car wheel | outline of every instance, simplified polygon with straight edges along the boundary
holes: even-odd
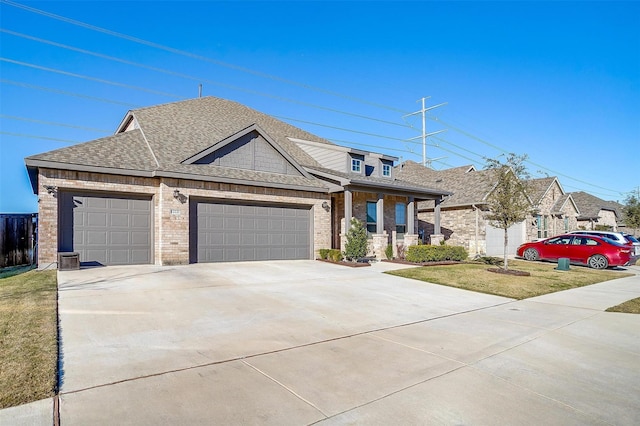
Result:
[[[537,250],[533,248],[529,248],[524,251],[523,255],[524,259],[528,260],[529,261],[534,261],[539,259],[539,254]]]
[[[602,255],[598,254],[597,254],[595,255],[594,255],[588,259],[588,266],[594,269],[606,269],[608,266],[608,261],[606,257]]]

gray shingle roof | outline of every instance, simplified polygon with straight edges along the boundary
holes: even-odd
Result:
[[[302,166],[320,166],[317,162],[287,137],[309,140],[334,145],[328,141],[305,131],[233,101],[212,97],[204,97],[195,99],[149,107],[132,111],[133,115],[142,129],[147,140],[162,168],[169,168],[195,154],[254,124],[258,125]]]
[[[434,186],[429,187],[425,185],[397,178],[392,179],[372,176],[364,176],[359,174],[342,172],[320,167],[306,167],[311,174],[315,171],[341,178],[347,181],[352,185],[361,185],[363,184],[367,186],[394,189],[401,191],[411,192],[411,191],[434,195],[447,195],[448,191],[443,190]]]
[[[157,166],[152,154],[148,147],[140,130],[134,130],[122,133],[88,142],[27,157],[26,161],[32,160],[86,166],[100,167],[116,169],[144,171],[149,172],[155,170]]]
[[[528,189],[529,195],[534,205],[538,205],[550,187],[556,179],[556,177],[547,177],[543,178],[532,179],[528,180]]]
[[[258,125],[300,165],[319,166],[317,162],[286,137],[302,139],[331,144],[331,142],[235,102],[212,97],[207,97],[132,110],[130,114],[137,122],[138,128],[96,140],[25,158],[28,167],[41,166],[45,163],[52,167],[79,169],[93,169],[114,172],[144,172],[148,174],[185,175],[206,180],[216,178],[265,183],[295,187],[326,188],[324,183],[312,177],[296,176],[204,165],[186,165],[180,163],[192,156],[254,124]]]
[[[469,206],[473,204],[484,204],[486,197],[494,186],[491,176],[491,171],[483,170],[477,171],[471,166],[464,166],[443,170],[435,170],[427,168],[413,161],[407,161],[395,167],[396,175],[399,179],[434,188],[438,188],[453,193],[442,202],[441,207]],[[428,208],[433,207],[433,202],[428,202],[419,206],[421,208]]]
[[[599,217],[600,210],[611,210],[615,212],[617,217],[621,217],[615,202],[606,201],[585,192],[580,191],[570,193],[580,213],[579,219],[590,219]]]

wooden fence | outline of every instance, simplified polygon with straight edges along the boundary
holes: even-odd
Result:
[[[10,266],[27,265],[36,263],[37,255],[36,253],[37,213],[31,214],[0,214],[0,268]]]

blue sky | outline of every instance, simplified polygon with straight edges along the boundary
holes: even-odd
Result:
[[[470,164],[483,168],[485,160],[505,153],[528,154],[527,170],[535,177],[557,176],[566,192],[585,191],[604,199],[623,201],[627,194],[640,188],[640,2],[380,2],[352,1],[230,2],[112,1],[108,2],[58,1],[33,2],[0,0],[0,212],[37,212],[37,198],[31,191],[23,159],[28,156],[111,135],[129,109],[198,97],[198,85],[203,84],[203,94],[232,99],[343,145],[394,155],[404,160],[423,161],[420,141],[421,121],[418,116],[402,117],[420,109],[419,98],[430,96],[426,106],[447,103],[429,112],[426,131],[448,130],[428,139],[427,154],[435,170]]]

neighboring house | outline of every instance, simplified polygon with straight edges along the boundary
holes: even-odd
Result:
[[[419,224],[425,235],[433,234],[436,210],[440,209],[440,224],[444,238],[449,244],[464,246],[471,255],[501,255],[504,250],[504,230],[491,226],[485,218],[487,210],[487,198],[495,186],[490,170],[477,170],[471,165],[441,170],[430,169],[412,161],[407,161],[396,167],[396,173],[401,179],[443,189],[452,193],[441,202],[431,200],[423,202],[418,205]],[[566,231],[576,229],[578,210],[571,196],[566,194],[556,177],[530,180],[530,189],[533,214],[522,222],[514,225],[508,229],[508,253],[514,253],[519,245],[525,242],[554,235]]]
[[[488,170],[477,170],[471,165],[442,170],[432,170],[412,161],[406,161],[396,167],[396,175],[404,180],[429,186],[433,186],[453,193],[442,201],[428,200],[418,204],[418,217],[421,234],[427,236],[435,234],[434,227],[436,223],[436,213],[440,210],[440,228],[443,237],[449,244],[463,246],[468,250],[471,256],[487,254],[487,228],[490,234],[497,232],[486,221],[484,213],[487,209],[486,200],[494,185]],[[498,247],[501,254],[503,244]]]
[[[530,197],[534,207],[534,211],[531,218],[527,220],[527,241],[533,241],[539,239],[550,237],[577,229],[578,225],[577,221],[579,214],[579,210],[571,194],[566,194],[556,177],[544,177],[546,178],[533,179],[529,180],[529,187]]]
[[[38,264],[42,268],[54,264],[59,252],[79,252],[81,261],[103,264],[151,264],[168,265],[201,262],[283,259],[312,259],[321,248],[344,248],[345,218],[355,217],[366,223],[371,239],[371,254],[380,257],[389,243],[416,244],[416,203],[450,195],[447,191],[401,180],[394,175],[394,157],[337,146],[326,140],[235,102],[211,97],[206,97],[129,111],[112,136],[25,158],[33,190],[39,200]]]
[[[611,201],[606,201],[585,192],[572,192],[571,194],[581,214],[577,217],[577,229],[592,230],[596,229],[605,230],[618,231],[618,221],[622,221],[622,205]]]

